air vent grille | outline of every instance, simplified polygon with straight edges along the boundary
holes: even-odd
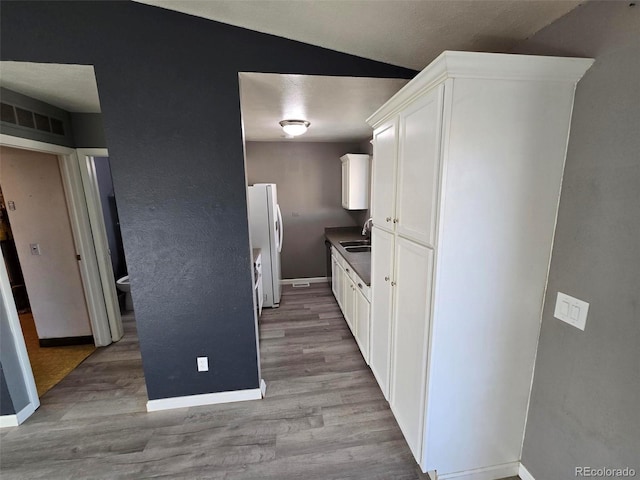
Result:
[[[1,121],[31,129],[63,136],[65,135],[64,122],[61,120],[28,110],[7,103],[1,102]]]

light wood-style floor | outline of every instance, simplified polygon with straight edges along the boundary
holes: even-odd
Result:
[[[146,393],[133,317],[125,319],[126,336],[120,342],[96,352],[42,398],[42,407],[21,427],[0,430],[0,476],[4,479],[56,479],[143,478],[323,480],[329,479],[403,480],[428,479],[419,470],[371,373],[361,355],[326,284],[302,288],[285,288],[280,309],[264,310],[260,325],[262,374],[268,386],[264,400],[150,413],[145,412]]]

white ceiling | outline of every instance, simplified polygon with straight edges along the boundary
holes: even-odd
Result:
[[[312,124],[304,135],[295,138],[295,141],[349,141],[362,140],[370,137],[372,132],[365,120],[405,84],[409,80],[344,77],[334,77],[253,73],[240,73],[241,104],[245,138],[250,141],[281,141],[287,138],[279,125],[279,120],[290,119],[308,120]]]
[[[583,1],[576,0],[314,0],[135,0],[140,2],[222,22],[396,65],[421,70],[444,50],[507,52],[516,44],[570,11]]]
[[[93,66],[83,65],[68,65],[2,61],[0,65],[0,86],[37,99],[71,112],[95,113],[100,112],[100,106],[96,81]]]

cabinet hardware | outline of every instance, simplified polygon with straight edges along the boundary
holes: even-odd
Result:
[[[350,271],[349,268],[346,268],[346,272],[349,272]]]
[[[392,281],[391,284],[391,286],[395,286],[398,284],[396,282]]]
[[[400,221],[396,218],[394,220],[393,218],[393,223],[396,224]]]
[[[385,281],[389,281],[390,279],[390,277],[389,276],[385,276],[384,279]]]
[[[361,283],[358,283],[358,286],[361,290],[363,287]]]
[[[386,217],[386,222],[391,222],[392,218],[390,217]]]

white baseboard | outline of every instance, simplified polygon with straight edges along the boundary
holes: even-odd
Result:
[[[16,414],[10,415],[4,415],[0,416],[0,428],[13,427],[17,426],[21,424],[29,417],[35,412],[35,408],[32,403],[30,403],[26,406]]]
[[[262,393],[260,388],[222,392],[167,398],[163,399],[151,400],[147,401],[147,411],[150,412],[180,408],[218,404],[252,400],[258,400],[262,398]]]
[[[0,428],[15,427],[19,425],[17,417],[18,416],[14,414],[12,415],[1,415],[0,418]]]
[[[305,278],[283,279],[280,281],[281,285],[291,285],[295,287],[298,286],[302,287],[317,283],[325,283],[329,282],[328,277],[308,277],[310,278]]]
[[[436,480],[446,480],[450,479],[461,480],[494,480],[517,475],[521,464],[518,462],[512,462],[506,464],[496,465],[489,467],[444,474],[437,474]]]
[[[260,389],[262,398],[263,398],[267,395],[266,394],[267,385],[264,379],[261,379],[260,382]]]
[[[518,475],[521,480],[535,480],[531,473],[526,469],[522,463],[519,464]]]

